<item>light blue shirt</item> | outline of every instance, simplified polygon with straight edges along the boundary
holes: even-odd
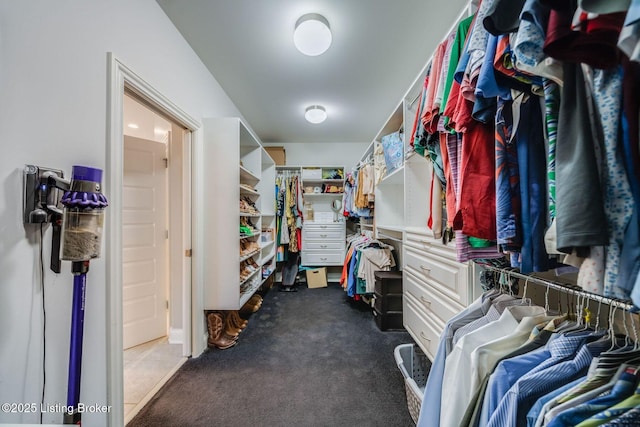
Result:
[[[576,376],[585,374],[593,357],[591,352],[584,344],[574,359],[561,362],[534,373],[527,374],[517,381],[503,397],[498,406],[491,416],[488,427],[506,427],[511,426],[515,427],[523,424],[527,413],[533,399],[559,386],[564,382],[573,380]]]
[[[464,310],[449,320],[445,326],[441,335],[439,344],[428,376],[421,408],[417,425],[419,427],[431,427],[439,425],[440,419],[440,414],[442,387],[444,376],[445,364],[445,360],[451,349],[453,335],[458,328],[479,318],[485,315],[492,303],[487,299],[483,301],[484,297],[480,297]]]
[[[491,376],[483,404],[480,426],[487,426],[493,413],[498,407],[502,399],[516,382],[527,373],[534,373],[551,366],[576,353],[577,349],[583,344],[587,337],[583,336],[568,337],[564,335],[555,334],[545,346],[537,350],[500,362]]]

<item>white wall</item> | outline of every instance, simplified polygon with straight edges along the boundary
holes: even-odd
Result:
[[[287,165],[299,166],[316,165],[322,166],[327,165],[345,166],[348,172],[355,167],[371,142],[353,142],[350,143],[264,143],[263,146],[281,146],[285,148]]]
[[[69,173],[73,164],[106,168],[107,52],[113,52],[115,56],[188,114],[199,120],[204,117],[239,116],[239,112],[158,6],[154,0],[22,0],[0,0],[0,227],[0,402],[39,403],[42,390],[42,338],[41,289],[38,283],[38,229],[34,226],[25,227],[22,222],[22,169],[26,163],[59,168]],[[66,404],[68,350],[72,280],[69,263],[64,261],[62,274],[56,275],[48,270],[51,233],[47,227],[44,241],[46,308],[46,403]],[[81,401],[86,404],[106,404],[106,310],[107,288],[103,245],[103,258],[91,262],[87,288]],[[13,414],[0,412],[0,423],[39,423],[39,414]],[[105,427],[108,418],[103,414],[84,414],[83,425]],[[61,423],[63,414],[49,413],[44,415],[44,423]],[[108,198],[111,189],[104,188]]]

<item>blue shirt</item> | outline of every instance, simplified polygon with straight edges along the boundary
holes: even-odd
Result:
[[[570,381],[585,374],[593,357],[588,347],[583,345],[574,359],[561,362],[534,373],[527,374],[517,381],[503,397],[499,405],[492,415],[487,427],[496,427],[519,426],[525,424],[526,414],[537,397],[552,390],[565,382]]]
[[[579,378],[574,381],[554,390],[539,398],[532,407],[527,414],[527,427],[535,427],[537,420],[540,415],[545,404],[546,404],[553,399],[559,396],[566,391],[569,390],[587,379],[586,375]]]
[[[546,346],[534,351],[500,362],[491,376],[483,404],[480,426],[487,426],[493,413],[498,407],[502,399],[516,382],[528,372],[533,373],[551,366],[573,355],[585,340],[585,336],[568,337],[564,335],[555,334],[549,341]]]
[[[623,372],[620,378],[613,387],[610,394],[596,398],[562,412],[549,423],[547,427],[564,427],[573,426],[606,409],[622,401],[632,394],[636,388],[637,376],[627,372]]]

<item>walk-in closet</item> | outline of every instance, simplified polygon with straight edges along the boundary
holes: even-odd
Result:
[[[123,0],[65,1],[25,0],[0,3],[0,138],[3,142],[0,259],[0,425],[174,426],[541,427],[640,426],[640,0],[401,0],[237,1]]]

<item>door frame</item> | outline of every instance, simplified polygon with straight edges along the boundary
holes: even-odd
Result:
[[[184,286],[182,295],[184,339],[183,352],[185,356],[202,354],[206,346],[206,330],[202,317],[197,314],[203,312],[203,283],[201,271],[203,264],[200,258],[202,243],[197,230],[201,230],[204,219],[199,204],[203,170],[198,153],[202,152],[203,137],[202,124],[190,116],[115,57],[112,52],[107,52],[108,71],[107,84],[106,168],[105,172],[110,204],[117,208],[109,210],[105,226],[106,262],[106,363],[107,382],[106,387],[107,403],[111,408],[108,414],[109,425],[124,425],[123,359],[122,274],[122,215],[119,208],[122,204],[124,142],[123,133],[123,107],[125,88],[139,96],[182,126],[191,134],[184,139],[187,149],[183,160],[191,171],[191,175],[184,178],[191,181],[191,194],[185,195],[191,206],[191,232],[186,238],[191,239],[192,258],[185,257],[185,263],[189,265],[191,273],[191,286]]]

